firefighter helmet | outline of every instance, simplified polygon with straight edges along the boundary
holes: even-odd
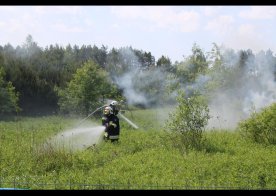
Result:
[[[118,102],[117,101],[113,101],[109,104],[112,106],[117,106],[118,104]]]
[[[112,109],[114,115],[117,115],[118,114],[120,109],[119,106],[118,102],[116,101],[112,101],[110,104],[110,106]]]

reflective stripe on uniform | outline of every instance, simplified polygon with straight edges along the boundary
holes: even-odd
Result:
[[[119,135],[113,135],[111,136],[110,134],[109,138],[112,139],[119,139]]]
[[[114,122],[113,124],[113,121],[110,121],[109,124],[113,126],[114,126],[115,129],[117,126]]]

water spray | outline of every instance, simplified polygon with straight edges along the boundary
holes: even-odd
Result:
[[[104,132],[104,127],[102,126],[97,126],[93,125],[88,127],[80,127],[80,125],[96,112],[106,106],[107,105],[104,105],[96,109],[78,123],[77,126],[72,129],[64,131],[65,132],[60,133],[54,138],[50,141],[58,147],[68,148],[70,150],[77,150],[86,148],[90,146],[93,146],[100,142],[101,137],[103,132]]]
[[[83,123],[91,116],[96,112],[101,109],[107,106],[106,104],[102,106],[97,108],[86,117],[81,120],[76,127],[70,130],[65,131],[57,135],[49,141],[59,148],[60,147],[64,148],[68,148],[70,150],[78,150],[86,148],[92,147],[101,142],[103,131],[104,133],[104,126],[99,126],[81,127],[80,129],[80,125]],[[138,129],[138,126],[136,125],[127,118],[122,114],[120,113],[118,107],[117,109],[117,114],[121,116],[126,122],[136,129]]]
[[[133,127],[136,129],[138,129],[138,126],[136,125],[123,115],[124,114],[119,113],[120,116],[125,120]]]
[[[86,117],[80,121],[80,123],[75,127],[78,127],[86,120],[96,112],[106,106],[107,105],[104,105],[100,107],[95,110]]]

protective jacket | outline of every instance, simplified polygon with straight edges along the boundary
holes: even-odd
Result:
[[[120,130],[120,126],[119,119],[116,115],[112,114],[108,114],[110,115],[104,115],[102,118],[102,125],[105,126],[105,132],[104,139],[110,139],[112,141],[118,140],[119,138]]]

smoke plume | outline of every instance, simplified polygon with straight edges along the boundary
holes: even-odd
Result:
[[[249,117],[252,112],[257,112],[276,101],[276,95],[275,70],[276,64],[275,57],[268,51],[267,53],[261,52],[256,55],[251,55],[250,51],[248,57],[243,64],[243,67],[238,69],[239,63],[241,59],[231,53],[228,53],[226,49],[223,54],[223,58],[225,61],[225,66],[229,68],[230,67],[237,72],[229,72],[225,77],[223,81],[225,82],[224,88],[220,88],[213,92],[213,98],[210,103],[209,107],[211,112],[212,117],[209,122],[209,128],[214,128],[233,129],[237,127],[238,122]]]
[[[240,121],[248,118],[253,111],[257,112],[261,109],[276,101],[276,85],[275,80],[276,64],[276,60],[271,51],[261,52],[254,54],[249,50],[236,52],[232,50],[221,48],[222,60],[221,68],[213,70],[212,74],[199,75],[193,83],[187,84],[188,83],[180,84],[178,89],[183,89],[188,96],[196,90],[211,97],[209,104],[211,118],[208,125],[209,129],[215,128],[220,129],[235,129]],[[125,50],[123,55],[127,59],[132,59],[129,64],[128,71],[120,75],[118,74],[114,77],[117,84],[123,91],[125,97],[126,97],[128,104],[140,104],[147,107],[158,106],[164,108],[164,112],[160,112],[163,116],[159,119],[164,122],[164,118],[168,118],[168,107],[163,105],[170,102],[167,100],[175,100],[169,103],[176,103],[175,99],[177,95],[176,91],[171,91],[168,95],[167,87],[175,84],[178,80],[174,78],[168,81],[168,73],[159,69],[148,69],[144,71],[133,53]],[[220,83],[219,87],[206,92],[206,84],[213,81]],[[211,62],[209,69],[212,69]]]

